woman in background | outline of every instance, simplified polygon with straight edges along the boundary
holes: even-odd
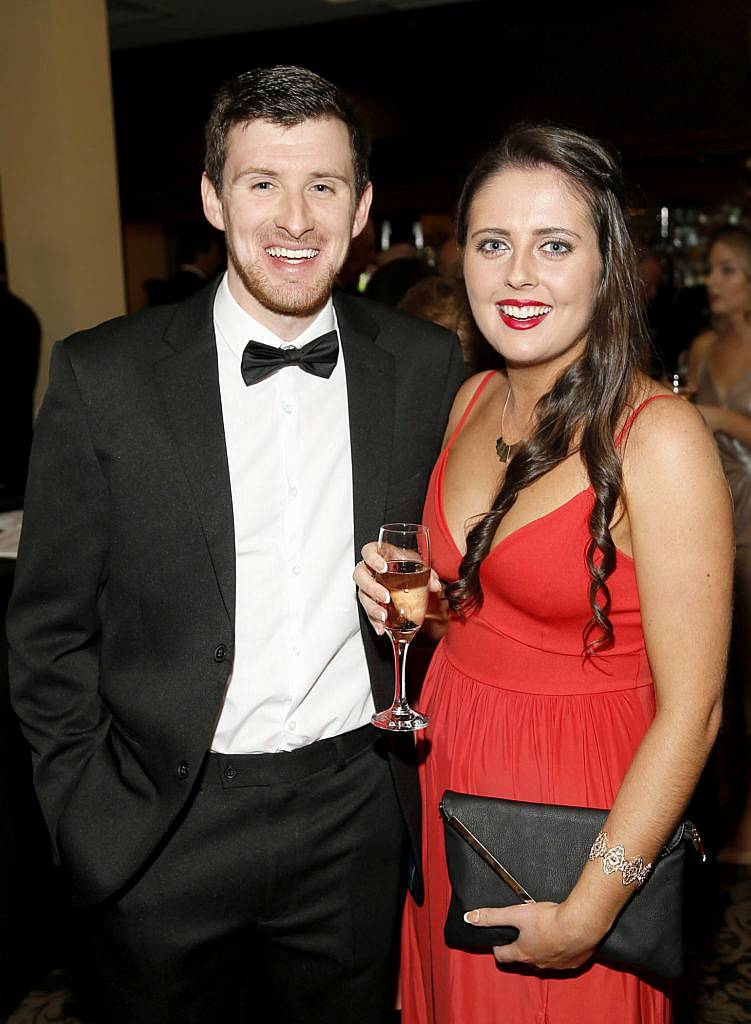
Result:
[[[399,308],[411,314],[441,325],[456,333],[459,339],[468,375],[487,369],[502,367],[502,360],[495,349],[491,347],[477,329],[469,306],[463,281],[458,278],[439,275],[432,275],[413,284],[399,303]]]
[[[451,612],[448,629],[433,658],[419,705],[432,719],[418,741],[424,812],[423,864],[427,895],[421,908],[409,902],[403,927],[403,1024],[574,1024],[601,1019],[611,1024],[665,1024],[671,1017],[666,991],[629,972],[591,961],[593,953],[635,888],[625,873],[604,874],[602,860],[588,861],[571,893],[561,904],[541,903],[503,909],[477,908],[469,920],[476,925],[514,925],[520,937],[507,947],[470,951],[446,947],[442,933],[450,892],[438,804],[445,789],[528,801],[611,808],[599,839],[609,849],[621,844],[632,867],[654,861],[682,815],[719,727],[729,619],[733,532],[729,499],[713,440],[697,411],[645,376],[639,292],[617,165],[599,142],[556,126],[523,126],[513,130],[472,170],[461,198],[457,219],[467,291],[477,326],[506,363],[507,377],[495,371],[469,378],[457,395],[442,453],[431,477],[423,519],[431,529],[434,567],[446,586]],[[386,568],[370,544],[355,574],[364,607],[378,632],[382,632],[387,594],[368,571]]]
[[[707,289],[715,327],[698,336],[692,344],[689,359],[689,379],[696,387],[695,401],[710,428],[714,431],[725,472],[733,496],[736,545],[733,679],[737,681],[737,692],[730,695],[729,711],[742,716],[746,769],[751,762],[751,233],[741,227],[729,226],[716,233],[709,247]],[[736,864],[751,864],[751,785],[748,785],[744,807],[730,842],[718,855],[718,861]]]

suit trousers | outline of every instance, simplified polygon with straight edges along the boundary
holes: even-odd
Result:
[[[239,756],[210,754],[188,809],[140,875],[118,898],[91,911],[100,989],[98,1024],[326,1024],[380,1024],[394,1018],[398,937],[404,890],[405,831],[386,755],[387,738],[368,727],[291,752]]]

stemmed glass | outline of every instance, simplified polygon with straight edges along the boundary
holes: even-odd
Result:
[[[428,726],[428,718],[410,707],[407,700],[405,679],[406,657],[409,645],[424,621],[429,598],[430,558],[429,530],[422,524],[395,523],[382,526],[379,532],[378,552],[387,564],[386,571],[375,573],[376,579],[390,592],[390,603],[386,606],[387,618],[384,627],[391,637],[394,653],[395,677],[395,697],[391,707],[374,715],[371,722],[376,726],[389,731],[417,731]]]

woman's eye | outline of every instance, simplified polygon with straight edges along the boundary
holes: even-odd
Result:
[[[479,251],[491,254],[495,254],[505,252],[508,248],[507,244],[501,239],[488,239],[490,240],[481,241],[478,246]]]
[[[570,252],[571,248],[569,244],[560,240],[552,240],[543,244],[542,249],[552,255],[557,256],[563,255]]]

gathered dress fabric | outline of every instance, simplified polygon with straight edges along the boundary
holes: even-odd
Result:
[[[573,972],[542,972],[527,968],[497,966],[491,949],[457,950],[446,946],[443,933],[450,892],[439,803],[445,789],[527,801],[609,808],[655,712],[654,689],[644,642],[633,559],[619,551],[615,570],[608,580],[615,643],[601,654],[583,658],[583,631],[591,616],[585,552],[589,541],[588,519],[594,500],[591,487],[496,543],[481,567],[483,606],[463,622],[453,617],[433,659],[418,703],[431,722],[417,740],[424,814],[423,853],[426,893],[422,907],[409,900],[405,912],[402,942],[402,1024],[578,1024],[599,1019],[612,1024],[663,1024],[671,1019],[668,991],[629,972],[594,963]],[[433,565],[443,580],[456,580],[461,556],[447,527],[442,508],[442,480],[452,446],[492,373],[483,380],[434,468],[427,495],[424,521],[431,530]],[[623,437],[641,406],[629,418],[618,440]]]

